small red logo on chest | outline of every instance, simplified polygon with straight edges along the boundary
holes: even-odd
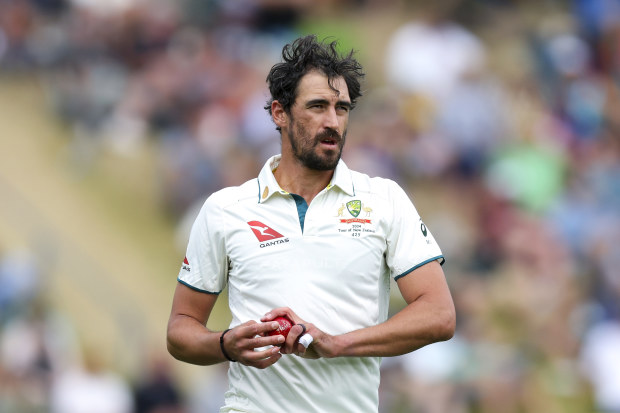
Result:
[[[260,242],[263,242],[283,237],[283,235],[266,225],[259,221],[251,221],[247,222],[254,234]]]

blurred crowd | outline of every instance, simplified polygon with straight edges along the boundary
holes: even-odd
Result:
[[[279,136],[263,108],[266,98],[265,75],[284,45],[312,26],[321,37],[333,34],[320,28],[323,19],[367,22],[390,8],[394,21],[384,42],[371,50],[363,50],[373,31],[361,27],[358,48],[370,67],[381,67],[381,73],[367,73],[366,94],[352,113],[344,159],[350,168],[394,179],[406,187],[448,258],[444,267],[457,307],[458,324],[456,338],[400,357],[384,359],[381,390],[381,412],[620,412],[620,123],[620,0],[529,1],[507,0],[382,1],[166,0],[0,0],[0,70],[3,75],[36,74],[44,87],[50,108],[71,130],[70,142],[77,167],[84,168],[105,149],[130,158],[150,144],[158,148],[158,178],[162,210],[179,221],[179,249],[184,248],[187,226],[206,197],[214,190],[253,178],[268,157],[279,151]],[[4,254],[0,263],[0,412],[114,413],[217,411],[225,370],[213,366],[217,379],[186,390],[169,371],[169,360],[155,360],[131,380],[101,364],[92,350],[79,349],[69,322],[55,315],[36,288],[37,266],[26,254]],[[394,312],[403,303],[394,298]]]

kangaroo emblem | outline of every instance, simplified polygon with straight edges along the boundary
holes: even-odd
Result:
[[[362,209],[365,213],[366,211],[366,217],[370,217],[371,212],[373,211],[372,208],[365,206],[362,204]]]
[[[338,209],[338,213],[337,217],[342,217],[343,215],[343,213],[345,208],[345,204],[343,203],[341,207]]]

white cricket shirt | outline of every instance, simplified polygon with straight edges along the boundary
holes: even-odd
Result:
[[[390,277],[396,279],[433,260],[443,261],[442,253],[405,192],[394,181],[368,176],[348,169],[341,159],[330,184],[315,197],[309,206],[298,196],[287,193],[280,188],[272,172],[277,167],[280,155],[268,160],[258,176],[238,187],[225,188],[211,195],[204,204],[192,228],[185,261],[179,274],[179,282],[204,293],[218,294],[228,285],[233,327],[249,320],[258,320],[271,309],[285,306],[326,333],[336,335],[381,323],[387,319],[389,297]],[[284,355],[275,365],[263,370],[231,362],[229,370],[230,386],[222,412],[236,411],[273,413],[282,412],[377,412],[380,357],[307,360],[293,355]]]

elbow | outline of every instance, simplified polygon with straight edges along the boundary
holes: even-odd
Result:
[[[166,340],[167,350],[170,355],[177,360],[180,360],[179,355],[177,348],[173,343],[171,336],[168,334],[166,338]]]
[[[179,341],[174,333],[174,329],[172,329],[170,323],[166,333],[166,344],[168,353],[174,358],[179,361],[183,361],[181,346]]]
[[[175,359],[179,361],[194,364],[205,364],[203,363],[199,363],[192,360],[184,350],[179,343],[177,343],[169,338],[167,338],[167,350],[170,355]]]
[[[167,350],[170,355],[177,360],[180,360],[180,357],[175,346],[171,343],[170,339],[168,337],[167,342]]]
[[[436,330],[436,341],[448,341],[454,336],[456,328],[456,313],[454,307],[450,309],[446,309],[437,319]]]

